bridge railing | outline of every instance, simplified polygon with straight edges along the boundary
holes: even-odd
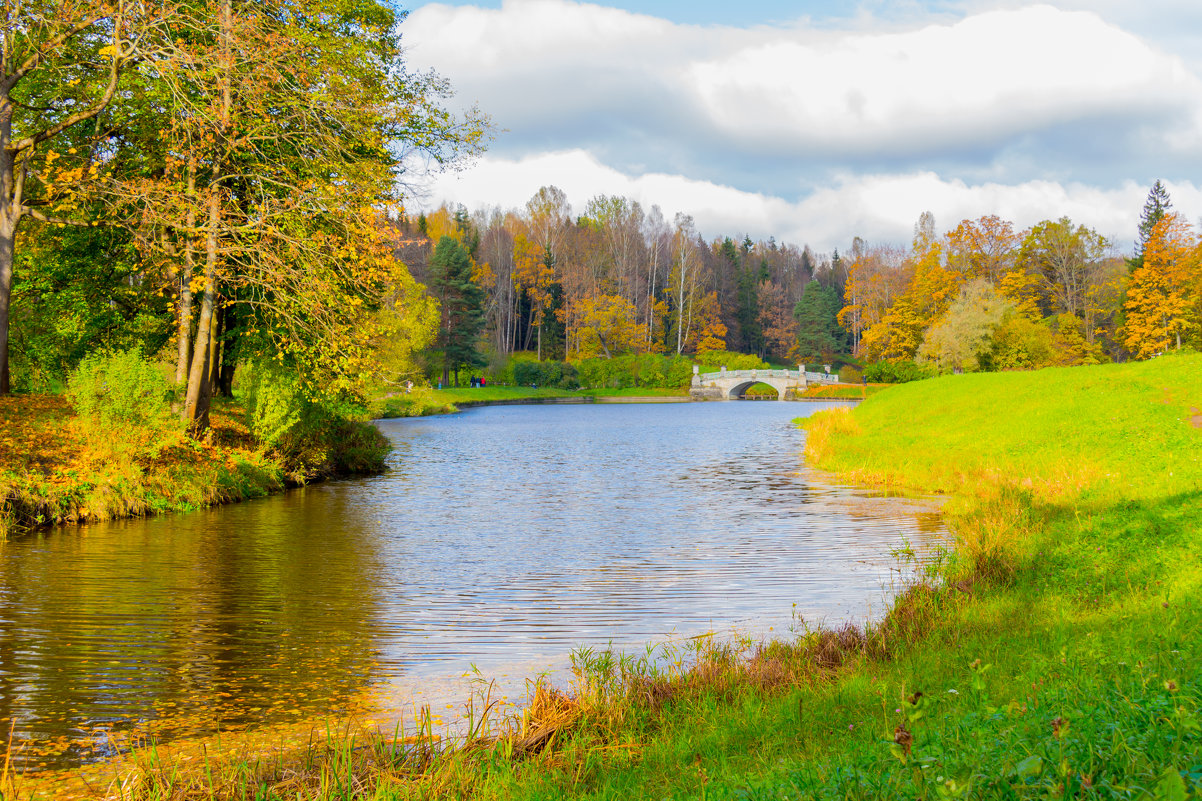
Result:
[[[807,383],[839,383],[839,375],[825,373],[782,370],[762,369],[764,370],[739,370],[701,373],[696,376],[700,383],[723,381],[738,381],[765,378],[773,378],[799,381],[803,380]]]

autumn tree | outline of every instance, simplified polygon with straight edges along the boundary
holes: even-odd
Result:
[[[993,335],[1005,318],[1014,308],[1012,303],[999,293],[991,283],[983,278],[976,278],[963,286],[948,308],[946,314],[927,330],[918,353],[920,361],[931,362],[944,371],[973,372],[988,368],[994,345]]]
[[[903,265],[903,274],[907,277],[904,288],[877,322],[864,332],[861,343],[863,352],[868,359],[893,361],[914,359],[922,342],[925,331],[944,314],[964,280],[963,274],[944,260],[944,243],[935,236],[933,216],[924,212],[915,228],[915,235],[910,256]]]
[[[700,297],[693,303],[691,324],[684,345],[684,350],[698,354],[726,350],[727,326],[721,321],[719,306],[716,292],[711,292]]]
[[[857,237],[848,256],[847,278],[844,287],[844,305],[838,316],[838,323],[851,333],[854,352],[861,353],[864,349],[863,337],[865,332],[880,323],[894,303],[896,298],[902,294],[910,281],[912,264],[905,258],[904,250],[888,245],[869,245]]]
[[[1087,313],[1089,292],[1100,277],[1100,268],[1108,242],[1096,232],[1082,225],[1074,225],[1068,217],[1044,221],[1032,228],[1024,240],[1020,253],[1020,259],[1041,282],[1044,293],[1044,313],[1064,312],[1081,318]]]
[[[694,335],[693,320],[696,302],[700,298],[698,276],[701,266],[694,221],[691,215],[678,213],[675,218],[675,232],[673,240],[674,260],[672,272],[669,277],[674,309],[673,331],[676,355],[681,355]]]
[[[577,353],[578,358],[588,358],[602,353],[607,358],[637,350],[642,341],[642,330],[637,319],[637,310],[632,302],[618,295],[605,295],[598,298],[586,298],[579,303],[581,307],[578,312],[579,324],[576,334],[578,344]]]
[[[158,3],[121,0],[24,0],[4,3],[0,28],[0,396],[10,392],[9,357],[10,304],[17,233],[22,221],[30,217],[43,222],[89,224],[93,221],[78,209],[63,207],[61,215],[51,208],[56,182],[67,185],[61,201],[75,185],[95,176],[98,165],[92,149],[97,126],[87,127],[109,106],[129,65],[142,55],[143,37],[160,21],[165,11]]]
[[[780,358],[790,358],[797,346],[799,326],[793,314],[795,304],[791,304],[784,286],[770,279],[761,285],[759,295],[760,312],[758,321],[766,351]],[[832,321],[837,310],[837,301],[831,313]]]
[[[173,15],[173,47],[155,66],[171,102],[173,143],[162,174],[114,181],[111,193],[139,211],[143,228],[168,231],[183,242],[182,285],[201,296],[193,330],[181,301],[180,339],[190,338],[184,415],[195,428],[203,428],[223,340],[228,348],[228,312],[238,308],[243,324],[245,356],[286,361],[302,376],[322,375],[322,391],[351,391],[376,370],[374,325],[407,311],[382,307],[390,286],[408,279],[384,233],[383,210],[396,203],[407,165],[401,155],[416,148],[434,162],[470,155],[482,145],[486,121],[473,111],[461,122],[439,107],[447,88],[436,76],[410,74],[403,68],[394,11],[378,3],[329,2],[301,9],[286,2],[239,2],[219,0]]]
[[[1126,318],[1123,345],[1138,358],[1145,359],[1174,348],[1181,349],[1184,335],[1199,327],[1197,300],[1202,291],[1202,271],[1199,266],[1199,252],[1198,241],[1187,222],[1177,214],[1168,214],[1153,226],[1144,247],[1142,264],[1132,273],[1125,303]]]

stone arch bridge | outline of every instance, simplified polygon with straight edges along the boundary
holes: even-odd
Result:
[[[719,372],[703,373],[695,366],[689,396],[694,400],[729,400],[738,398],[752,386],[761,383],[771,386],[778,391],[778,400],[785,400],[800,394],[810,384],[838,384],[838,376],[834,374],[807,372],[803,370],[741,370],[729,371],[724,368]]]

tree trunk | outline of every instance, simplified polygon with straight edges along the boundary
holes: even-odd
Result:
[[[215,372],[214,385],[217,396],[228,398],[233,398],[232,387],[236,371],[238,354],[237,339],[238,318],[235,305],[228,304],[222,308],[222,356],[218,368]]]
[[[221,172],[223,156],[222,147],[230,125],[232,102],[231,72],[233,68],[233,28],[231,0],[222,0],[219,14],[220,34],[220,66],[219,77],[222,99],[217,137],[212,156],[211,178],[208,187],[208,215],[205,246],[205,285],[190,369],[184,409],[184,418],[194,432],[204,431],[208,424],[212,352],[215,339],[214,329],[217,295],[218,235],[221,219]]]
[[[226,310],[219,300],[215,309],[214,322],[211,327],[212,334],[210,342],[209,363],[209,377],[207,383],[211,398],[217,395],[217,388],[225,346],[225,334],[227,323]]]
[[[180,292],[178,330],[178,347],[175,380],[178,385],[186,381],[192,346],[191,337],[193,310],[191,284],[194,267],[194,254],[192,236],[192,230],[195,224],[195,159],[189,161],[187,185],[189,204],[186,220],[187,230],[185,237],[184,264],[180,278]]]
[[[233,396],[232,388],[236,372],[237,364],[224,360],[221,366],[218,384],[218,392],[221,397],[232,398]]]
[[[11,391],[9,368],[9,344],[10,304],[14,261],[16,229],[20,219],[21,200],[16,178],[16,166],[14,154],[9,148],[12,126],[12,106],[6,98],[0,104],[0,396],[8,395]]]
[[[220,217],[220,199],[217,186],[210,188],[208,234],[206,238],[206,255],[205,284],[189,375],[183,417],[194,431],[201,431],[207,423],[208,411],[205,387],[210,376],[209,354],[213,331],[216,300],[217,228]]]
[[[16,221],[12,219],[12,215],[4,208],[0,207],[0,397],[11,393],[9,366],[9,339],[10,305],[13,269]]]

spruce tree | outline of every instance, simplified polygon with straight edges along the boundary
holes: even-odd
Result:
[[[837,325],[836,316],[839,307],[837,290],[822,286],[817,280],[811,280],[805,287],[802,297],[794,308],[794,317],[798,324],[798,347],[801,358],[809,362],[818,361],[843,349],[843,330]]]
[[[449,384],[452,371],[457,385],[459,369],[483,366],[486,362],[477,347],[485,322],[484,302],[485,290],[472,280],[472,266],[469,252],[460,242],[449,236],[443,236],[437,244],[430,262],[431,272],[431,283],[440,301],[442,318],[438,346],[443,354],[443,384]]]
[[[1154,228],[1171,210],[1172,204],[1167,191],[1162,182],[1158,179],[1149,191],[1142,213],[1138,231],[1139,235],[1135,245],[1135,253],[1131,263],[1132,269],[1138,269],[1143,263],[1145,248]]]

